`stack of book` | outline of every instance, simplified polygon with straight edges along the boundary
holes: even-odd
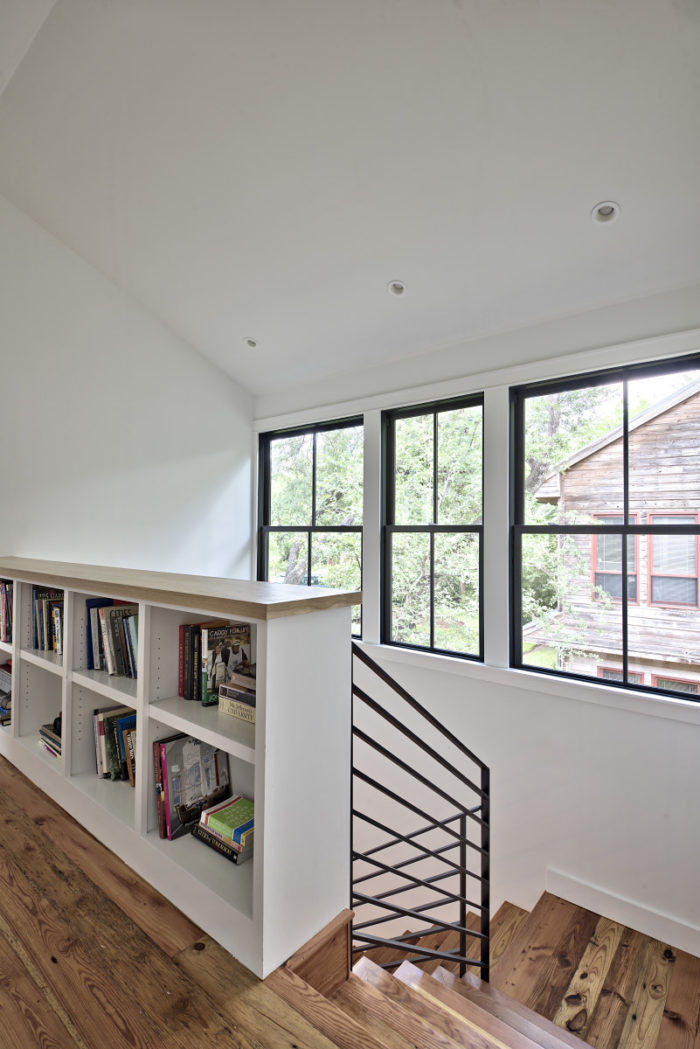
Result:
[[[203,811],[198,822],[192,826],[192,836],[235,863],[240,864],[251,858],[253,853],[254,823],[254,800],[237,795],[217,805]]]
[[[135,786],[136,713],[132,708],[119,705],[101,709],[96,709],[93,713],[96,770],[98,777],[116,780],[128,780],[131,786]]]
[[[256,689],[255,664],[250,667],[231,673],[229,679],[229,683],[220,685],[219,690],[219,710],[223,713],[240,719],[254,725],[256,721]]]
[[[33,647],[42,651],[53,652],[61,656],[63,648],[63,612],[64,596],[62,591],[32,586],[32,605]]]
[[[0,725],[6,725],[11,723],[12,693],[12,660],[8,659],[0,668]]]
[[[105,598],[86,599],[86,647],[87,669],[105,670],[108,674],[138,678],[138,605],[125,603]]]
[[[192,824],[198,821],[203,810],[231,795],[228,754],[213,746],[181,732],[153,742],[153,764],[157,806],[159,836],[170,840],[180,837],[189,831]]]
[[[12,643],[12,613],[13,583],[10,581],[0,580],[0,641],[7,643]]]
[[[208,707],[219,703],[219,687],[230,680],[231,672],[251,664],[251,628],[249,624],[218,620],[199,624],[182,624],[179,629],[179,657],[178,694],[185,699],[197,701]]]
[[[61,741],[62,737],[61,720],[60,714],[52,723],[43,724],[40,728],[39,737],[39,744],[42,749],[53,757],[60,758],[61,754]]]

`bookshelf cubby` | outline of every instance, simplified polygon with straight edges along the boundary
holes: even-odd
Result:
[[[0,733],[0,752],[142,876],[257,975],[263,978],[349,905],[350,681],[351,608],[360,601],[360,594],[335,590],[0,557],[0,578],[14,583],[13,641],[0,643],[0,663],[13,659],[12,720]],[[252,859],[238,867],[187,835],[170,842],[159,837],[153,775],[153,742],[179,731],[227,752],[233,790],[255,798],[255,851]],[[249,624],[257,669],[257,725],[250,725],[178,695],[179,625],[214,620]],[[88,669],[86,601],[97,596],[138,604],[138,679]],[[136,785],[96,777],[93,712],[117,704],[136,711]],[[63,591],[63,656],[33,647],[32,586]],[[39,728],[62,713],[62,755],[56,759],[39,745]]]

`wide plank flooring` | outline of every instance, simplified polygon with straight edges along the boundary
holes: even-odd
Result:
[[[334,1043],[325,1037],[98,842],[10,764],[0,756],[0,1046],[4,1049],[202,1049],[333,1049]]]

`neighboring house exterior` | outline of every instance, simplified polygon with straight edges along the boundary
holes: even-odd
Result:
[[[628,682],[700,696],[700,536],[675,534],[628,536]],[[567,672],[611,680],[622,680],[622,538],[618,535],[577,534],[560,538],[561,592],[565,595],[550,620],[525,627],[523,640],[554,649],[556,665]],[[629,425],[630,525],[700,525],[700,380],[647,409]],[[575,453],[541,484],[534,497],[558,507],[558,521],[563,524],[621,524],[623,519],[623,436],[620,428]]]

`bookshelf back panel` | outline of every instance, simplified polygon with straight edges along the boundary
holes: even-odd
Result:
[[[21,658],[18,676],[16,668],[13,673],[15,694],[13,701],[18,717],[18,736],[28,736],[37,733],[42,725],[53,721],[62,711],[62,679],[50,671]]]

